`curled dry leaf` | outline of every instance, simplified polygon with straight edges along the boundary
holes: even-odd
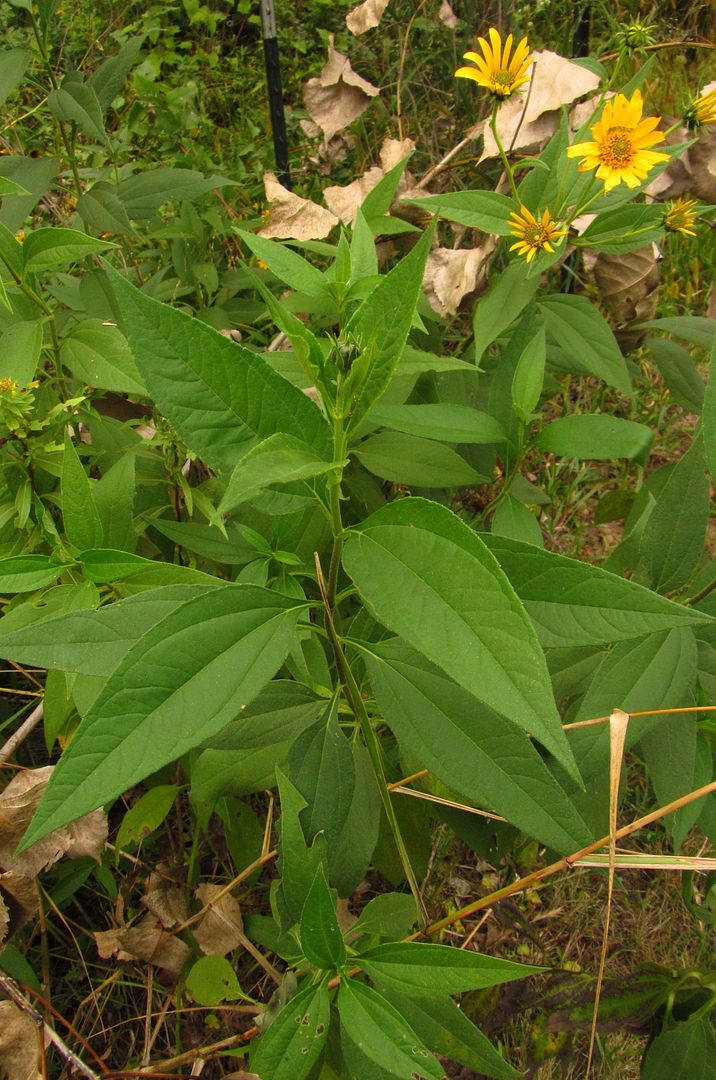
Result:
[[[402,140],[385,138],[380,150],[380,166],[373,165],[359,178],[345,186],[336,185],[325,188],[323,192],[323,198],[330,210],[345,224],[354,224],[357,211],[369,193],[382,179],[387,172],[411,154],[415,148],[414,140],[407,138]],[[409,180],[406,172],[402,177],[396,193],[397,197],[404,193]]]
[[[459,21],[452,8],[448,0],[442,0],[438,15],[442,23],[449,29],[455,29]]]
[[[601,300],[611,316],[616,336],[621,348],[628,353],[636,348],[646,331],[632,329],[644,321],[654,317],[657,309],[660,277],[658,264],[659,250],[654,243],[646,247],[630,252],[617,254],[597,253],[587,250],[584,254],[585,271],[597,286]]]
[[[38,911],[38,892],[36,879],[12,872],[0,872],[0,946],[9,938]]]
[[[30,822],[53,770],[52,766],[18,773],[0,795],[0,867],[32,878],[65,855],[71,858],[90,857],[98,861],[107,841],[107,820],[103,810],[99,809],[52,833],[16,857],[14,853]]]
[[[141,902],[159,921],[165,929],[170,929],[185,921],[189,914],[185,890],[181,887],[173,883],[167,874],[154,872],[149,877],[146,883],[145,892]]]
[[[667,168],[660,173],[645,189],[647,194],[657,200],[670,200],[688,194],[707,203],[716,203],[716,129],[710,128],[702,131],[694,144],[685,152],[677,158],[672,159]],[[678,127],[669,133],[666,141],[669,146],[681,144],[688,140],[690,136],[685,127]],[[664,117],[664,124],[668,123],[668,118]]]
[[[319,77],[308,80],[304,90],[304,103],[311,118],[321,129],[326,140],[345,128],[362,114],[370,102],[379,92],[378,88],[354,72],[347,57],[334,49],[334,36],[329,34],[328,60]]]
[[[199,946],[205,954],[223,956],[244,944],[243,923],[240,907],[237,901],[227,893],[212,904],[213,898],[221,892],[221,886],[206,883],[199,886],[194,893],[202,905],[213,904],[198,923],[193,932]]]
[[[379,25],[389,0],[363,0],[365,1],[353,9],[346,16],[346,24],[348,28],[354,35],[358,36]]]
[[[42,1080],[41,1059],[41,1047],[38,1028],[31,1018],[24,1013],[11,1001],[0,1001],[0,1074],[10,1080]]]
[[[489,235],[481,246],[467,249],[434,248],[428,256],[423,283],[429,303],[434,310],[445,316],[454,314],[465,297],[474,293],[485,283],[487,264],[496,246],[496,239]]]
[[[521,149],[542,143],[556,130],[561,106],[570,104],[579,98],[596,90],[600,81],[597,75],[553,52],[546,50],[533,53],[533,64],[531,68],[531,83],[524,93],[511,96],[500,106],[497,123],[498,131],[504,146]],[[487,121],[472,130],[476,136],[481,130],[484,135],[484,146],[481,160],[498,156],[499,151]],[[572,120],[577,126],[583,121],[581,113]],[[590,103],[587,109],[587,117],[593,111]]]
[[[264,184],[269,213],[268,221],[259,231],[259,235],[268,238],[305,240],[325,238],[338,222],[338,218],[330,211],[309,200],[301,198],[283,187],[271,171],[264,174]]]
[[[150,913],[134,926],[93,933],[99,954],[104,959],[114,958],[119,961],[140,961],[159,967],[173,979],[177,979],[192,953],[189,947],[181,940],[165,930],[155,915]]]

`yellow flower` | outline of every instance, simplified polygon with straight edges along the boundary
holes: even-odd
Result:
[[[698,216],[693,212],[698,202],[694,199],[686,199],[680,197],[668,205],[663,218],[663,225],[667,230],[681,233],[688,236],[696,236],[694,228]]]
[[[522,39],[516,47],[510,60],[510,55],[513,43],[513,34],[508,35],[503,48],[500,35],[495,28],[490,28],[489,33],[491,45],[483,38],[477,38],[483,55],[471,51],[464,53],[464,59],[469,60],[475,67],[461,67],[455,72],[456,76],[473,80],[486,89],[499,100],[510,96],[522,85],[528,81],[527,70],[532,60],[526,37]]]
[[[19,230],[15,235],[15,239],[20,245],[24,242],[26,235],[25,230]]]
[[[647,117],[642,120],[643,102],[641,93],[637,88],[629,101],[622,93],[605,104],[601,119],[590,129],[595,141],[571,145],[567,151],[569,157],[582,157],[579,167],[580,172],[596,169],[596,176],[604,181],[606,193],[624,181],[630,189],[637,187],[656,163],[668,160],[668,155],[647,149],[665,139],[664,133],[655,131],[661,117]]]
[[[552,242],[566,234],[568,230],[557,228],[557,223],[550,218],[549,210],[545,209],[539,221],[525,206],[521,204],[520,213],[513,212],[508,219],[513,237],[518,237],[518,242],[510,246],[510,251],[517,250],[519,254],[525,256],[527,263],[531,261],[539,250],[543,249],[549,252],[554,252]]]
[[[684,115],[684,122],[688,128],[693,129],[705,125],[716,123],[716,87],[704,95],[703,94],[692,101]]]

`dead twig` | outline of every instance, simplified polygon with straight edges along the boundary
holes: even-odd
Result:
[[[43,718],[44,714],[44,705],[42,701],[36,706],[15,732],[8,739],[0,750],[0,765],[6,762],[40,722]]]

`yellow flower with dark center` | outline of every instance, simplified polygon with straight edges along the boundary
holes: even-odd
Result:
[[[716,87],[704,95],[703,94],[692,101],[685,113],[683,118],[686,125],[689,129],[694,129],[701,126],[716,123]]]
[[[697,217],[694,209],[698,203],[695,199],[679,198],[669,204],[663,216],[663,225],[667,230],[681,233],[688,236],[696,236],[695,228]]]
[[[483,55],[472,51],[465,52],[464,57],[476,67],[461,66],[455,73],[456,77],[466,78],[474,81],[486,89],[497,99],[503,99],[510,96],[521,86],[528,81],[527,71],[532,59],[526,37],[522,39],[512,53],[513,35],[508,35],[503,48],[500,35],[494,27],[489,30],[490,44],[483,38],[477,38]]]
[[[661,117],[647,117],[642,119],[643,103],[641,93],[637,88],[629,100],[621,93],[605,104],[601,119],[590,128],[594,141],[574,144],[567,149],[568,157],[582,157],[579,167],[580,172],[596,169],[596,176],[604,181],[606,193],[624,181],[630,189],[638,187],[656,163],[670,159],[666,153],[651,151],[649,147],[664,141],[664,134],[655,130],[660,121]]]
[[[549,210],[545,209],[540,220],[536,217],[522,204],[519,213],[513,212],[508,219],[512,235],[518,238],[518,242],[510,246],[510,251],[517,250],[518,254],[525,257],[528,264],[539,250],[554,251],[553,242],[566,234],[567,230],[558,228],[557,223],[550,218]]]

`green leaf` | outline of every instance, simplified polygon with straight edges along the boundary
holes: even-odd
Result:
[[[439,996],[490,987],[541,973],[547,969],[519,964],[475,952],[437,944],[426,944],[415,942],[393,942],[379,945],[355,958],[362,969],[372,978],[378,979],[386,988],[415,996]]]
[[[308,444],[292,436],[280,432],[265,439],[246,453],[239,461],[232,473],[218,509],[219,514],[227,513],[242,503],[249,501],[268,486],[307,479],[324,474],[335,467],[335,463],[319,456]]]
[[[350,938],[352,939],[357,935],[375,935],[392,940],[407,936],[415,924],[417,913],[416,903],[412,895],[403,893],[384,893],[375,897],[364,907],[355,923],[350,928]]]
[[[711,1018],[708,1014],[700,1018],[688,1020],[666,1028],[653,1040],[648,1049],[642,1066],[641,1080],[673,1080],[677,1077],[687,1077],[691,1080],[708,1080],[716,1070],[716,1041]]]
[[[497,235],[510,236],[509,214],[517,209],[513,199],[495,192],[475,190],[466,190],[407,200],[410,205],[416,205],[446,220],[456,222],[470,228]]]
[[[705,391],[704,382],[693,358],[687,349],[668,339],[651,337],[644,340],[644,346],[650,350],[669,391],[677,403],[689,412],[699,414],[703,408]]]
[[[458,1005],[450,997],[425,999],[408,997],[402,992],[384,992],[387,999],[397,1008],[419,1037],[435,1052],[483,1076],[493,1077],[497,1080],[516,1080],[523,1075],[505,1061],[489,1040],[468,1018]]]
[[[68,267],[90,255],[105,252],[116,246],[111,243],[97,239],[75,230],[55,226],[35,229],[28,234],[22,246],[24,271],[35,273]]]
[[[2,105],[9,96],[19,85],[23,78],[33,54],[28,50],[20,48],[13,48],[0,50],[0,105]]]
[[[4,200],[0,209],[0,222],[10,233],[10,237],[14,239],[14,234],[24,223],[40,199],[47,194],[58,168],[58,161],[51,157],[27,157],[11,155],[0,156],[0,176],[9,178],[20,184],[30,192],[29,197],[16,197],[10,200]],[[17,244],[18,255],[22,255],[22,246]]]
[[[172,200],[193,202],[217,189],[228,186],[234,186],[236,182],[220,176],[205,177],[202,173],[193,170],[160,166],[155,168],[145,169],[121,181],[117,186],[117,195],[130,218],[134,220],[150,220],[163,205]]]
[[[95,483],[92,493],[94,503],[102,526],[103,542],[110,548],[133,553],[138,538],[133,526],[133,510],[136,487],[135,468],[135,455],[127,452],[107,470],[100,480]]]
[[[455,487],[476,484],[482,479],[472,466],[454,450],[440,443],[399,432],[386,431],[369,437],[351,451],[368,471],[382,479],[413,486],[427,487]]]
[[[713,774],[712,753],[708,743],[699,738],[695,713],[669,715],[640,738],[640,748],[644,755],[649,779],[653,787],[658,805],[664,805],[710,782]],[[688,832],[698,819],[703,809],[705,799],[700,799],[663,818],[663,822],[671,837],[675,852],[680,849]]]
[[[122,90],[127,76],[131,70],[137,63],[140,57],[143,40],[143,35],[137,35],[128,39],[113,56],[109,57],[90,74],[86,81],[86,85],[93,90],[100,105],[103,109],[107,109]]]
[[[273,274],[294,290],[312,297],[327,297],[330,293],[330,284],[324,274],[291,248],[285,244],[259,236],[235,225],[234,230],[255,256],[264,263]]]
[[[539,402],[544,382],[546,355],[546,342],[544,325],[540,322],[537,326],[536,331],[521,353],[516,365],[512,382],[512,403],[514,411],[523,422],[527,422]]]
[[[510,822],[559,852],[569,852],[588,844],[591,834],[533,743],[516,724],[483,705],[410,648],[394,641],[361,646],[378,706],[403,749],[470,804],[485,807],[507,818]]]
[[[303,831],[310,844],[319,833],[324,833],[330,848],[337,841],[351,806],[355,784],[355,773],[350,744],[338,725],[335,713],[337,700],[326,709],[326,715],[297,738],[289,755],[290,776],[292,782],[307,804],[301,815]]]
[[[84,383],[94,388],[142,396],[147,396],[147,390],[133,357],[129,344],[124,336],[116,326],[97,319],[88,319],[76,324],[62,342],[61,357],[63,364]]]
[[[50,616],[20,628],[12,621],[9,632],[4,631],[7,615],[0,621],[0,655],[23,663],[99,677],[108,676],[143,634],[188,600],[214,590],[214,585],[177,585],[155,589],[104,607],[99,610],[79,610]],[[8,575],[16,576],[23,580],[44,567],[42,585],[54,581],[62,569],[45,556],[23,556],[0,562],[0,592],[9,590],[5,587],[2,574],[3,566],[7,567]],[[18,591],[32,591],[40,584],[32,584],[31,589],[25,588]]]
[[[375,242],[372,231],[361,208],[358,208],[354,222],[350,246],[351,264],[351,283],[378,275],[378,263]]]
[[[58,764],[26,836],[26,845],[106,802],[216,733],[259,693],[282,662],[292,642],[296,618],[305,604],[253,586],[225,585],[185,602],[145,633],[127,653],[92,706]]]
[[[352,768],[355,776],[352,799],[341,828],[334,843],[328,848],[327,861],[330,880],[341,897],[350,897],[365,876],[378,842],[381,819],[380,796],[374,770],[365,746],[354,741],[350,744],[353,760]]]
[[[359,1053],[376,1067],[385,1070],[389,1075],[409,1080],[443,1080],[444,1071],[433,1056],[424,1046],[397,1010],[381,995],[366,985],[355,981],[342,980],[338,991],[337,1004],[341,1022],[341,1038],[346,1052],[346,1042],[356,1047]]]
[[[309,1074],[323,1051],[328,1034],[330,1019],[330,999],[326,984],[322,983],[305,988],[283,1007],[259,1041],[258,1048],[251,1060],[251,1068],[259,1076],[279,1080],[304,1080]]]
[[[216,955],[200,957],[193,965],[186,976],[185,987],[197,1004],[205,1006],[215,1006],[225,1001],[236,1001],[245,997],[238,982],[234,969],[226,958]]]
[[[667,331],[688,342],[706,350],[712,350],[716,341],[716,320],[700,316],[675,316],[646,321],[640,325],[641,327]]]
[[[492,534],[498,536],[520,541],[540,548],[544,547],[542,532],[537,517],[526,505],[516,499],[508,493],[502,497],[498,503],[492,518],[491,525]]]
[[[352,388],[354,394],[351,412],[351,428],[355,427],[386,390],[392,378],[407,340],[421,291],[424,269],[432,240],[433,229],[428,229],[409,253],[382,278],[367,298],[352,315],[345,329],[346,337],[358,341],[365,355],[355,361],[347,380],[346,393]],[[358,370],[362,372],[359,382],[350,382]]]
[[[446,508],[422,499],[405,498],[381,509],[348,537],[342,560],[372,614],[482,701],[509,717],[542,742],[569,771],[573,767],[552,695],[544,657],[529,619],[500,566],[476,534]],[[410,607],[404,602],[407,596],[413,598]]]
[[[70,438],[66,434],[65,438],[60,489],[63,519],[66,534],[70,543],[81,550],[102,547],[104,539],[101,521],[92,497],[91,486],[83,465]]]
[[[135,358],[154,400],[185,441],[211,466],[233,466],[252,437],[266,438],[280,431],[310,444],[320,454],[329,454],[329,428],[320,411],[302,392],[274,372],[260,356],[227,339],[204,323],[147,297],[114,271],[107,270],[120,307]]]
[[[544,318],[547,331],[555,341],[593,375],[619,390],[627,397],[631,397],[632,389],[624,358],[608,323],[585,296],[571,294],[555,294],[539,298],[539,308]]]
[[[32,592],[47,585],[55,583],[65,568],[47,556],[41,555],[20,555],[0,560],[0,594]],[[3,623],[0,619],[0,629]]]
[[[86,227],[97,232],[114,234],[119,236],[136,237],[136,232],[131,224],[127,211],[117,195],[116,187],[104,181],[98,181],[78,199],[77,209]]]
[[[181,547],[211,561],[229,565],[244,565],[256,557],[256,549],[248,543],[236,525],[226,524],[226,537],[214,526],[193,521],[189,522],[180,522],[166,518],[152,518],[149,523],[155,529]]]
[[[657,205],[632,204],[609,211],[605,211],[594,218],[579,238],[579,245],[598,249],[603,252],[616,253],[632,251],[649,245],[660,240],[664,233],[663,221],[664,211],[662,207]]]
[[[325,858],[326,847],[325,838],[321,835],[317,836],[309,849],[300,821],[300,814],[307,804],[296,788],[283,774],[280,769],[275,769],[281,805],[279,852],[280,892],[284,910],[282,914],[282,929],[287,930],[300,919],[303,908],[314,881],[317,870]]]
[[[223,580],[189,567],[147,559],[127,551],[100,548],[86,550],[80,553],[79,559],[85,579],[100,584],[135,579],[131,584],[139,589],[177,584],[223,584]]]
[[[8,178],[0,177],[0,197],[10,196],[14,195],[27,196],[31,194],[23,186]]]
[[[106,145],[108,141],[99,101],[92,85],[69,78],[65,78],[62,85],[57,89],[51,91],[47,99],[47,105],[50,111],[58,120],[73,123],[87,136]]]
[[[669,592],[682,587],[689,581],[702,555],[707,532],[710,512],[710,484],[707,472],[702,438],[698,434],[687,452],[677,461],[661,491],[657,495],[655,505],[646,524],[641,538],[639,567],[647,576],[649,583],[660,592]]]
[[[371,410],[370,419],[372,423],[411,435],[458,444],[487,444],[503,442],[506,436],[500,424],[487,413],[465,406],[453,404],[418,404],[414,405],[382,405]]]
[[[323,866],[319,865],[314,880],[303,907],[299,929],[302,949],[305,956],[314,967],[323,970],[331,970],[341,967],[346,959],[346,951],[338,921],[335,904],[330,891]]]
[[[703,613],[673,602],[643,587],[589,563],[581,562],[553,552],[543,551],[493,533],[482,537],[504,571],[535,625],[540,640],[545,649],[581,645],[596,645],[639,637],[664,629],[694,625],[702,621]]]
[[[543,451],[581,460],[609,460],[616,458],[638,459],[643,463],[648,456],[653,440],[653,431],[645,425],[606,414],[569,414],[546,425],[533,444]]]
[[[387,171],[376,186],[370,191],[361,204],[360,210],[369,224],[373,225],[373,220],[381,218],[389,213],[399,183],[407,166],[412,153],[408,153],[397,164]]]
[[[0,339],[0,376],[19,382],[20,387],[27,387],[34,377],[39,362],[43,339],[43,323],[39,320],[13,323],[5,330]]]
[[[488,346],[498,339],[518,317],[530,303],[538,285],[538,278],[527,279],[527,266],[523,262],[514,261],[506,268],[475,306],[473,317],[474,347],[475,362],[478,364]]]
[[[174,804],[180,789],[174,785],[159,785],[150,789],[141,796],[125,814],[120,825],[115,843],[118,849],[123,849],[130,844],[138,844],[148,835],[155,831],[163,822]]]

